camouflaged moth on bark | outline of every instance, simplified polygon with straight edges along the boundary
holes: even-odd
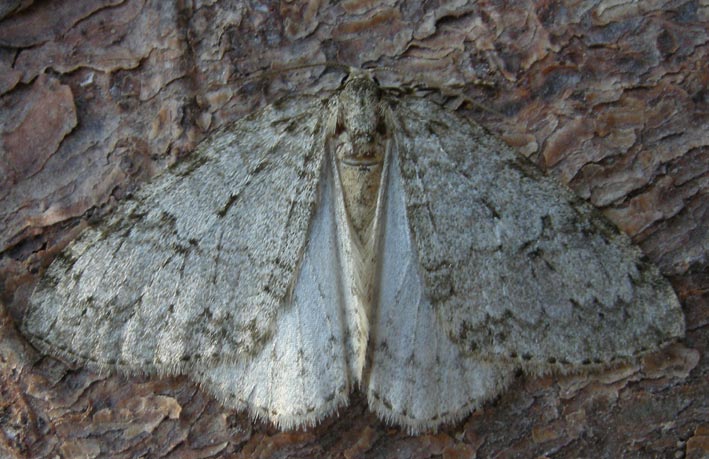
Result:
[[[109,220],[84,232],[48,269],[31,298],[22,329],[36,347],[48,354],[100,369],[188,375],[229,407],[244,409],[285,429],[314,424],[347,402],[350,392],[358,386],[377,415],[414,433],[438,428],[441,423],[458,420],[503,390],[516,368],[534,374],[553,370],[568,371],[630,359],[684,336],[683,310],[669,284],[630,241],[588,205],[479,126],[425,99],[383,91],[367,74],[354,71],[332,97],[289,97],[241,120],[206,139],[188,159],[157,178],[120,205]]]

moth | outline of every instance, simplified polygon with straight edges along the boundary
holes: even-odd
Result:
[[[418,434],[458,420],[505,389],[516,370],[532,374],[580,371],[632,359],[684,336],[683,311],[670,285],[631,242],[593,208],[478,125],[426,99],[382,89],[366,71],[353,71],[330,97],[290,96],[238,121],[208,138],[184,161],[159,176],[118,206],[109,219],[85,231],[51,264],[32,295],[22,327],[25,334],[41,352],[100,370],[188,376],[229,407],[247,411],[284,429],[313,425],[345,404],[355,387],[366,393],[370,408],[384,419]]]

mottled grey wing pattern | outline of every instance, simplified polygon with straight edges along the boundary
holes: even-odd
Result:
[[[189,159],[157,178],[117,208],[110,220],[83,233],[49,268],[31,298],[23,324],[24,333],[43,352],[96,367],[167,373],[186,373],[230,407],[243,408],[284,428],[311,425],[347,402],[349,391],[359,383],[374,411],[416,433],[460,418],[504,389],[516,369],[543,372],[560,365],[571,372],[585,364],[602,364],[652,350],[684,334],[684,317],[670,285],[627,239],[587,204],[476,125],[421,98],[387,96],[366,73],[354,71],[331,99],[291,98],[271,106],[208,138]]]
[[[412,432],[434,429],[442,423],[458,420],[501,392],[512,378],[514,367],[508,364],[471,358],[458,346],[453,343],[445,327],[439,326],[434,308],[421,277],[421,271],[408,220],[406,207],[407,197],[403,187],[399,164],[399,152],[394,148],[389,158],[390,163],[383,220],[384,234],[381,242],[380,281],[376,302],[378,306],[373,313],[370,340],[369,368],[365,382],[370,407],[383,418],[405,426]]]
[[[342,405],[346,404],[353,382],[347,364],[355,358],[352,348],[346,345],[346,335],[349,329],[342,299],[343,283],[338,261],[336,224],[335,220],[333,175],[330,161],[326,161],[319,188],[319,203],[308,234],[308,241],[288,308],[276,317],[272,339],[250,358],[236,363],[221,364],[207,369],[198,375],[200,383],[227,406],[239,409],[247,408],[254,418],[268,419],[281,428],[294,428],[301,425],[312,425]]]
[[[681,308],[670,286],[655,267],[643,261],[640,251],[622,234],[584,202],[478,126],[423,99],[406,97],[393,100],[400,168],[406,199],[406,211],[427,296],[433,304],[438,322],[466,353],[486,359],[509,358],[529,365],[603,363],[619,358],[631,357],[683,335],[684,323]]]
[[[42,351],[81,363],[170,373],[181,372],[211,362],[234,362],[257,351],[266,341],[292,287],[316,205],[318,184],[324,155],[322,116],[312,116],[321,109],[320,101],[310,98],[290,98],[236,123],[204,143],[183,163],[159,176],[124,203],[107,222],[84,232],[50,267],[34,293],[23,326],[25,335]]]

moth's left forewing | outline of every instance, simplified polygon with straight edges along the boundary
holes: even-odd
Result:
[[[367,372],[364,380],[370,407],[383,418],[403,426],[413,433],[434,430],[441,424],[458,420],[503,390],[511,378],[513,368],[508,365],[471,359],[450,338],[445,328],[439,326],[429,286],[423,277],[420,258],[431,254],[416,248],[407,206],[413,206],[417,196],[404,187],[400,159],[408,133],[401,131],[396,111],[388,116],[388,128],[394,131],[387,156],[388,164],[381,218],[381,238],[378,250],[379,259],[375,307],[372,313]]]
[[[408,227],[426,295],[435,311],[437,322],[467,355],[485,359],[514,361],[532,369],[552,365],[579,366],[585,364],[602,364],[635,356],[684,335],[684,323],[681,308],[670,286],[655,267],[644,262],[641,252],[591,207],[477,125],[426,100],[403,96],[394,112],[400,126],[398,156]]]

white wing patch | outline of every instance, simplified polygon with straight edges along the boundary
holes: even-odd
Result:
[[[348,361],[354,358],[345,342],[347,324],[342,301],[342,288],[338,265],[336,224],[333,203],[332,171],[327,170],[321,179],[319,204],[312,221],[307,246],[290,302],[275,323],[272,337],[259,353],[248,360],[234,363],[225,363],[202,372],[200,379],[205,388],[217,396],[225,405],[239,409],[247,408],[254,417],[268,419],[281,428],[288,429],[303,425],[312,425],[347,402],[352,382],[349,378]],[[331,165],[327,161],[324,168],[329,169]]]
[[[383,418],[405,426],[412,432],[429,430],[441,424],[458,420],[504,389],[515,368],[503,363],[497,364],[472,359],[462,353],[460,347],[454,344],[439,324],[430,300],[426,298],[417,254],[414,247],[406,212],[406,201],[396,155],[392,155],[388,181],[382,252],[385,256],[381,257],[379,293],[370,342],[370,373],[366,386],[370,406]]]

